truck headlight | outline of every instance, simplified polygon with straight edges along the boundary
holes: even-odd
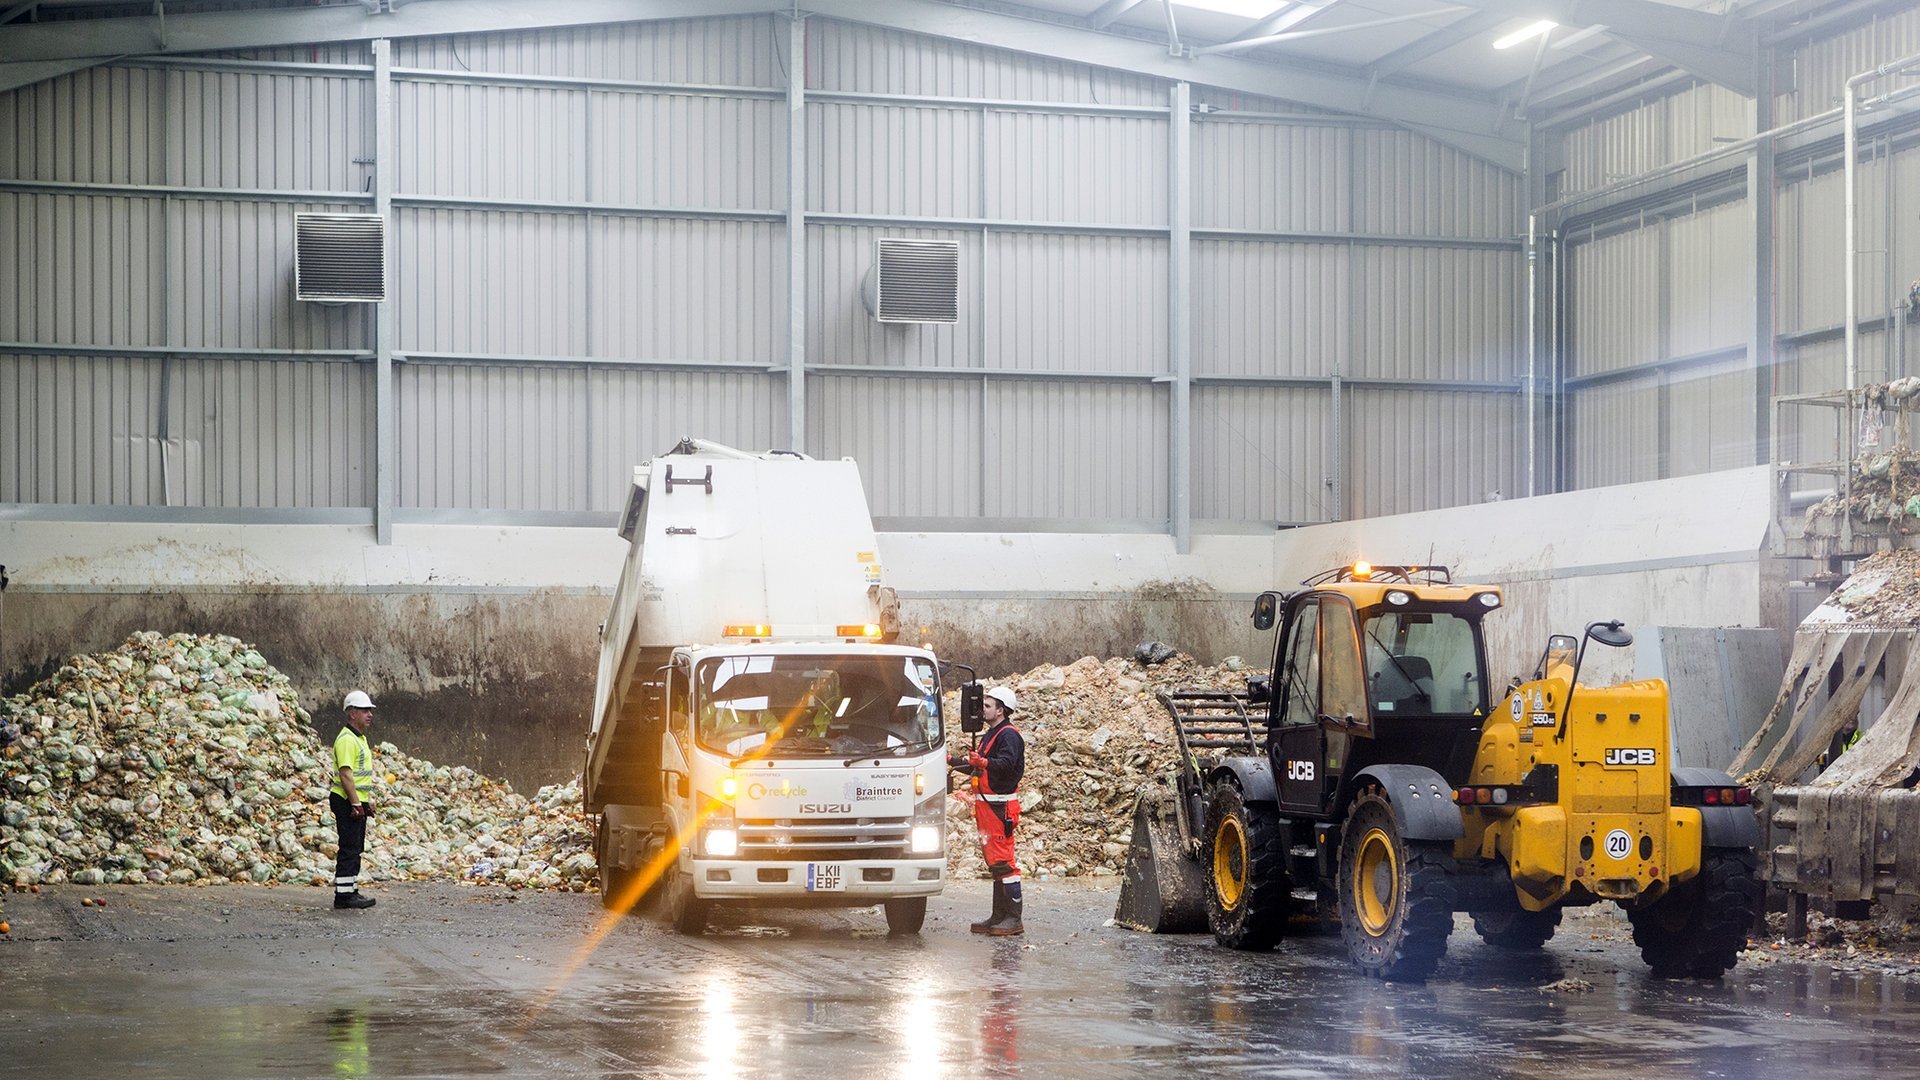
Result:
[[[915,825],[911,832],[910,850],[916,854],[940,852],[944,836],[944,830],[941,826],[929,825]]]
[[[707,830],[704,835],[704,851],[706,855],[717,857],[731,857],[738,854],[738,834],[732,827]]]

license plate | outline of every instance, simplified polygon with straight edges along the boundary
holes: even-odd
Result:
[[[824,863],[810,863],[808,867],[807,888],[809,892],[836,892],[845,891],[844,866],[840,864]]]

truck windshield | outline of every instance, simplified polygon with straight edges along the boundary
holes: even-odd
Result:
[[[1371,705],[1376,717],[1466,714],[1484,710],[1484,681],[1480,672],[1473,622],[1448,613],[1382,610],[1364,619],[1362,635]]]
[[[944,743],[937,677],[932,661],[912,656],[761,655],[719,657],[701,662],[696,671],[696,737],[703,748],[732,757],[807,756],[859,757],[878,754],[920,752]]]

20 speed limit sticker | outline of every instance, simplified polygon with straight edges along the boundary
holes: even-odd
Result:
[[[1626,830],[1616,829],[1607,834],[1604,841],[1604,849],[1607,855],[1616,860],[1623,860],[1630,854],[1632,845],[1632,838]]]

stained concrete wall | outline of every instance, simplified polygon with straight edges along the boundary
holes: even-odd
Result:
[[[1759,728],[1776,699],[1790,649],[1792,631],[1770,627],[1646,627],[1638,640],[1635,677],[1667,679],[1674,727],[1673,756],[1675,765],[1724,769]]]
[[[16,693],[73,654],[112,648],[134,630],[223,632],[252,642],[292,679],[305,705],[330,727],[345,689],[367,687],[381,702],[379,737],[437,762],[468,764],[527,789],[577,773],[591,698],[598,635],[625,548],[611,530],[400,525],[386,548],[359,527],[109,524],[0,521],[0,559],[15,582],[0,605],[0,687]],[[990,676],[1090,655],[1125,654],[1140,640],[1162,639],[1209,661],[1238,654],[1257,667],[1271,662],[1272,634],[1253,632],[1247,620],[1251,596],[1352,560],[1447,563],[1459,577],[1505,586],[1508,605],[1489,622],[1492,674],[1499,681],[1530,668],[1549,632],[1573,632],[1594,619],[1621,618],[1636,628],[1774,626],[1784,631],[1783,587],[1760,552],[1766,527],[1765,468],[1256,535],[1201,535],[1184,556],[1162,535],[891,533],[879,538],[886,581],[899,591],[906,632]],[[1598,678],[1628,677],[1636,660],[1630,651],[1591,659]]]

